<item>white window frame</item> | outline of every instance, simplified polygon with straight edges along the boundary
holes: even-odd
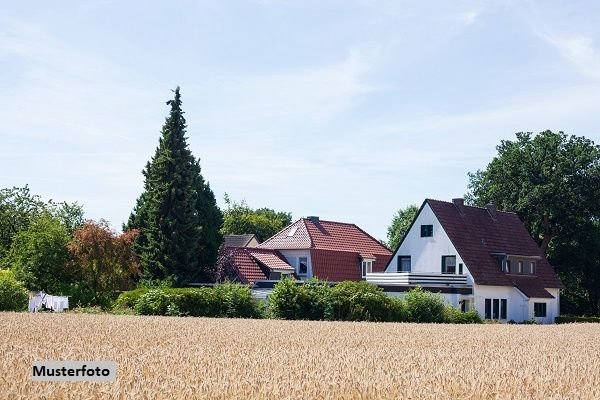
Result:
[[[374,260],[370,259],[363,259],[361,263],[361,272],[362,278],[365,278],[367,273],[372,273],[372,269]]]

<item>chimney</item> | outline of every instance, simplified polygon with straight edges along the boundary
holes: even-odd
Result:
[[[307,219],[314,223],[319,223],[319,216],[308,216]]]
[[[493,220],[496,220],[496,205],[492,203],[490,203],[485,206],[485,207]]]
[[[464,214],[464,198],[456,198],[452,199],[452,202],[455,206],[459,212],[460,214]]]

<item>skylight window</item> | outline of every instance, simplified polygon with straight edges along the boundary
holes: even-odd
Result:
[[[296,232],[298,228],[299,227],[295,226],[293,227],[289,230],[289,231],[287,235],[288,237],[292,237]]]

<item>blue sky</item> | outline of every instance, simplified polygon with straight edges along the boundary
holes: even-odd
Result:
[[[58,201],[78,201],[84,205],[88,219],[106,218],[117,228],[126,220],[143,186],[142,168],[155,151],[172,89],[180,84],[188,123],[189,143],[222,206],[225,191],[235,200],[245,199],[250,206],[292,211],[294,218],[309,215],[355,223],[378,238],[385,238],[387,226],[396,210],[429,197],[447,200],[467,192],[467,172],[483,168],[495,154],[495,145],[519,131],[561,130],[600,142],[600,3],[596,2],[342,1],[183,1],[105,1],[7,2],[0,6],[0,187],[29,185],[33,192]]]

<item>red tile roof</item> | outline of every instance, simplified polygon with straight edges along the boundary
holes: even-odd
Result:
[[[306,249],[311,248],[313,244],[305,223],[305,219],[300,219],[282,230],[270,238],[266,240],[258,246],[259,248],[280,249]]]
[[[496,260],[492,257],[492,253],[501,253],[524,256],[539,257],[536,263],[536,275],[539,279],[543,287],[560,288],[564,287],[553,268],[547,261],[542,251],[531,237],[516,213],[496,211],[493,218],[486,208],[463,206],[459,209],[454,203],[428,199],[423,202],[429,204],[448,236],[468,268],[477,284],[488,285],[513,285],[511,278],[499,269]]]
[[[370,258],[375,258],[372,272],[382,272],[392,254],[388,248],[354,224],[304,218],[295,222],[264,242],[260,244],[258,248],[279,249],[310,249],[313,273],[314,276],[320,279],[332,281],[349,280],[362,280],[360,267],[361,255]]]
[[[292,272],[295,271],[285,260],[281,254],[275,250],[251,248],[228,248],[230,255],[237,270],[239,278],[242,283],[247,283],[252,284],[257,281],[269,279],[269,274],[271,269],[279,271],[284,270]]]
[[[294,272],[294,268],[289,265],[278,251],[274,250],[264,249],[250,248],[246,250],[254,259],[270,269],[271,270],[283,271],[287,271]]]

